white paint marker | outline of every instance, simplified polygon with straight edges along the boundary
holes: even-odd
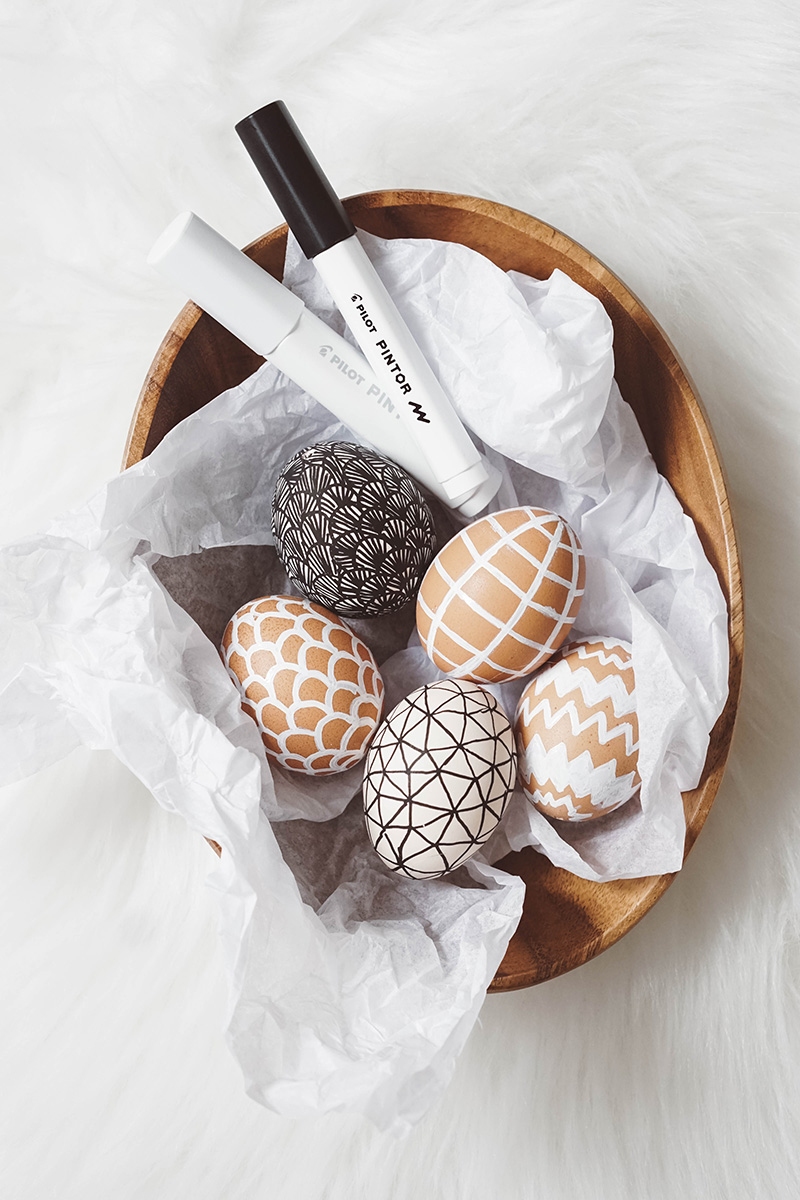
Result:
[[[453,508],[468,502],[474,514],[482,510],[499,489],[500,475],[480,455],[357,238],[355,227],[281,100],[275,101],[240,121],[235,128],[307,258],[312,259],[371,367],[395,402],[405,429],[415,441]]]
[[[268,360],[379,451],[399,464],[445,503],[453,505],[399,417],[395,401],[380,384],[363,356],[304,306],[304,302],[192,212],[177,216],[155,243],[147,260],[206,312],[257,353]],[[467,517],[475,516],[480,509],[468,500],[458,509]]]

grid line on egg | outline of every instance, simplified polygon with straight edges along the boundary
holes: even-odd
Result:
[[[516,778],[516,759],[512,730],[496,699],[481,687],[454,679],[418,688],[398,704],[379,729],[368,752],[364,780],[364,806],[367,828],[374,847],[388,867],[410,878],[436,878],[466,861],[493,831],[502,815]],[[411,772],[405,765],[409,739],[419,752]]]
[[[428,620],[428,627],[420,636],[427,653],[443,671],[476,682],[512,679],[531,672],[557,649],[572,626],[583,594],[583,554],[576,535],[566,521],[549,511],[525,507],[515,510],[506,510],[483,519],[480,524],[493,530],[496,539],[482,550],[476,546],[471,526],[456,536],[471,556],[470,566],[454,577],[445,567],[447,546],[429,567],[429,574],[436,573],[447,590],[433,608],[426,599],[426,576],[418,601],[418,607]],[[483,574],[493,579],[518,600],[511,615],[502,619],[466,591],[469,585]],[[476,647],[465,633],[454,627],[450,611],[454,601],[460,601],[496,632],[486,644]],[[500,571],[496,564],[499,554],[510,549],[535,572],[524,588],[505,571]],[[510,668],[493,657],[509,637],[532,652],[526,657],[523,669]],[[558,609],[541,604],[536,598],[546,580],[565,590],[565,599]],[[544,639],[527,636],[519,629],[520,621],[532,610],[541,615],[547,635]],[[536,557],[518,540],[530,530],[542,535],[543,553]],[[566,576],[550,568],[559,549],[569,550],[570,574]],[[465,651],[465,657],[457,660],[442,647],[443,634],[450,643]],[[508,529],[499,519],[517,513],[524,514],[524,521]]]

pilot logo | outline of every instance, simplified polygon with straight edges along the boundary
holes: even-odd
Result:
[[[362,299],[361,294],[352,294],[351,301],[356,305],[356,310],[359,314],[367,329],[372,332],[377,332],[376,326],[369,316],[363,303],[361,303]]]

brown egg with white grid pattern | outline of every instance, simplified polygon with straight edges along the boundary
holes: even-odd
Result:
[[[578,537],[563,518],[546,510],[524,506],[485,516],[462,530],[438,553],[423,579],[417,602],[417,629],[423,646],[433,663],[448,675],[478,683],[498,683],[526,676],[545,663],[567,638],[578,612],[584,591],[585,563]]]
[[[385,687],[374,658],[366,644],[339,618],[321,606],[295,596],[275,595],[259,598],[243,606],[232,617],[223,636],[221,655],[230,675],[239,690],[244,710],[257,723],[268,758],[286,769],[313,775],[326,775],[346,770],[360,762],[380,721]]]

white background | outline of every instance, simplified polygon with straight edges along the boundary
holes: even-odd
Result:
[[[798,639],[798,243],[800,12],[787,2],[588,0],[255,3],[7,0],[0,6],[2,346],[0,384],[0,542],[19,540],[87,497],[118,469],[137,393],[161,338],[182,302],[143,263],[149,244],[177,211],[192,207],[240,246],[277,224],[277,213],[232,130],[236,120],[275,97],[285,99],[341,194],[399,185],[466,192],[506,202],[564,229],[613,268],[655,314],[688,366],[710,415],[727,469],[747,578],[746,684],[731,762],[706,827],[681,876],[642,924],[592,964],[533,990],[488,999],[447,1094],[406,1142],[394,1142],[354,1117],[290,1123],[249,1102],[221,1037],[226,1009],[211,898],[203,887],[210,852],[110,757],[84,752],[1,793],[0,884],[0,1194],[9,1200],[82,1197],[227,1199],[540,1197],[549,1200],[795,1197],[800,1176],[799,1016]]]

